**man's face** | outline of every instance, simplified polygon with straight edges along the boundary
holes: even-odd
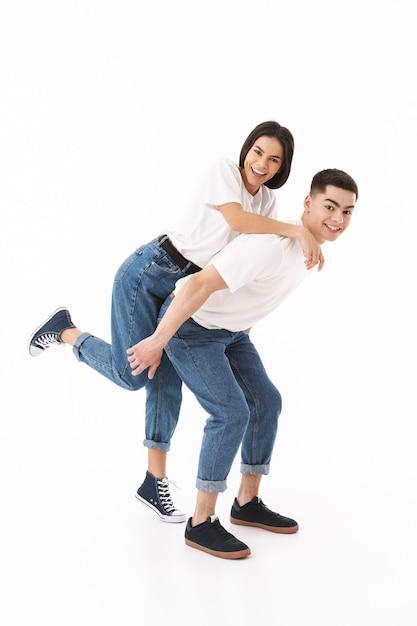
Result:
[[[349,226],[356,200],[356,195],[352,192],[328,184],[324,193],[317,193],[307,196],[304,202],[304,212],[302,218],[303,225],[309,229],[320,244],[326,241],[335,241],[340,235]]]

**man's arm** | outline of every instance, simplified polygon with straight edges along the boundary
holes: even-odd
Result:
[[[201,271],[190,276],[171,303],[167,311],[154,333],[127,350],[128,360],[133,371],[133,375],[140,375],[145,369],[149,368],[148,378],[152,379],[161,360],[163,349],[168,342],[182,324],[197,311],[213,292],[227,288],[227,285],[217,270],[213,265],[209,265]]]

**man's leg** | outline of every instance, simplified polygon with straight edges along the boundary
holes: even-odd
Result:
[[[209,416],[204,427],[204,434],[200,452],[196,487],[204,491],[224,491],[227,487],[227,477],[239,448],[249,420],[249,410],[244,393],[237,382],[227,356],[227,346],[243,333],[233,333],[223,330],[208,330],[189,319],[180,328],[166,346],[165,350],[182,380],[195,395],[197,400]]]
[[[238,450],[249,419],[249,412],[243,391],[237,383],[226,354],[227,345],[236,340],[236,333],[220,330],[206,330],[191,320],[187,320],[181,327],[166,347],[166,351],[182,379],[194,394],[209,416],[206,422],[200,453],[196,483],[198,492],[194,516],[188,520],[185,535],[186,544],[221,558],[234,559],[246,557],[250,552],[249,547],[224,529],[215,513],[215,507],[218,494],[227,488],[227,477]]]
[[[239,489],[231,510],[231,522],[235,524],[254,526],[280,533],[295,533],[298,529],[298,524],[293,519],[285,517],[268,509],[259,497],[259,490],[262,476],[269,474],[270,463],[277,431],[277,424],[282,405],[280,393],[270,380],[255,347],[248,336],[239,343],[233,344],[228,351],[228,356],[237,380],[243,391],[250,410],[250,418],[243,438],[241,451],[242,457],[241,469],[242,475]]]

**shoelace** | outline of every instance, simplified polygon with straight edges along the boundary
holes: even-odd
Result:
[[[213,526],[219,536],[223,538],[228,538],[232,536],[221,524],[218,518],[212,522]]]
[[[267,513],[271,513],[271,514],[276,516],[277,514],[279,517],[279,514],[273,511],[259,498],[258,501],[260,505]]]
[[[170,513],[176,510],[174,505],[172,499],[169,488],[169,483],[173,484],[176,486],[178,485],[173,481],[171,481],[166,477],[160,480],[158,478],[157,482],[159,495],[162,505],[167,512]]]
[[[269,512],[272,512],[262,500],[261,498],[258,498],[258,502],[261,507],[265,510]]]
[[[38,337],[33,343],[43,349],[45,349],[55,344],[60,344],[62,343],[57,334],[49,333],[51,334],[45,334]]]

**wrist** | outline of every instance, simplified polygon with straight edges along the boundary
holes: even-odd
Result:
[[[163,350],[175,332],[171,332],[167,329],[161,328],[159,325],[151,337],[152,339],[152,345],[153,349],[158,350]]]
[[[289,225],[287,237],[294,239],[299,241],[303,239],[304,235],[304,231],[302,226],[294,224],[290,225]]]

